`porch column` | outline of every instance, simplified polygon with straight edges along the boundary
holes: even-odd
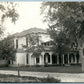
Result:
[[[63,55],[63,65],[64,63],[64,53]]]
[[[29,55],[29,63],[30,67],[32,64],[31,60],[32,62],[32,56],[31,58],[32,54],[31,52]]]
[[[46,63],[48,63],[48,56],[46,56]]]
[[[41,64],[44,65],[44,52],[42,52],[41,55],[42,55],[41,58]]]
[[[27,53],[25,56],[25,65],[27,65]]]
[[[69,52],[68,54],[68,65],[69,63]]]
[[[75,52],[74,57],[75,55],[75,65],[77,63],[76,54]]]
[[[79,54],[79,63],[81,63],[81,59]]]
[[[49,53],[50,57],[50,64],[52,64],[52,53]]]
[[[57,64],[59,64],[59,55],[57,53]]]
[[[40,55],[40,56],[39,60],[40,58],[40,63],[38,64],[42,65],[41,59],[42,60],[43,60],[42,57],[42,55]]]
[[[37,65],[36,58],[37,57],[32,58],[34,59],[34,65]],[[39,56],[39,60],[40,62],[40,58]]]
[[[13,64],[12,60],[10,60],[10,64]]]

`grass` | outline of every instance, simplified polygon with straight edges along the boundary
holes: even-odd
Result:
[[[59,83],[61,81],[57,79],[56,79],[52,77],[49,77],[49,76],[46,78],[40,78],[34,77],[22,76],[18,76],[20,77],[13,75],[6,75],[0,74],[0,83],[4,83],[2,82],[7,83],[24,83],[22,82],[27,83]]]
[[[38,66],[40,67],[27,67],[29,66],[23,67],[19,67],[20,71],[28,71],[41,72],[53,72],[66,73],[81,73],[82,72],[81,67],[81,65],[73,65],[69,66],[54,66],[44,67]],[[0,67],[0,70],[17,70],[19,68],[15,67]]]
[[[6,82],[7,83],[8,82],[15,83],[19,82],[17,83],[24,83],[22,82],[29,83],[57,83],[61,81],[59,79],[55,79],[55,78],[49,76],[45,78],[30,77],[26,76],[18,76],[20,77],[13,75],[1,75],[0,73],[0,82]],[[82,65],[73,65],[69,66],[54,66],[42,67],[38,66],[40,67],[27,67],[29,66],[23,67],[19,67],[20,71],[29,71],[34,72],[32,71],[37,72],[54,72],[58,73],[56,72],[63,73],[74,73],[72,74],[77,73],[82,73],[81,66]],[[0,70],[15,70],[15,71],[19,69],[16,67],[0,67]]]

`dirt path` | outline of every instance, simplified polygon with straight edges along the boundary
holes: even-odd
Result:
[[[55,78],[61,79],[61,82],[84,82],[84,73],[76,73],[78,74],[74,73],[76,74],[72,73],[57,73],[43,72],[36,72],[24,71],[20,71],[20,75],[23,76],[27,76],[40,77],[47,77],[48,75]],[[0,74],[10,74],[17,75],[19,73],[16,71],[4,70],[0,70]]]

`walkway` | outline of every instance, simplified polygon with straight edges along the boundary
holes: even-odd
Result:
[[[23,76],[27,76],[40,77],[47,77],[48,75],[55,78],[61,79],[61,82],[84,82],[84,73],[76,73],[78,74],[74,73],[76,74],[72,73],[58,73],[44,72],[36,72],[24,71],[20,71],[20,75]],[[10,74],[17,75],[19,73],[17,71],[5,70],[0,70],[0,74]]]

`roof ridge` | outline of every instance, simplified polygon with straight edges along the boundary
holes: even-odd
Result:
[[[47,30],[39,28],[35,28],[37,27],[33,28],[30,28],[21,32],[20,32],[15,35],[16,37],[21,36],[28,35],[26,34],[38,33],[47,33]]]

